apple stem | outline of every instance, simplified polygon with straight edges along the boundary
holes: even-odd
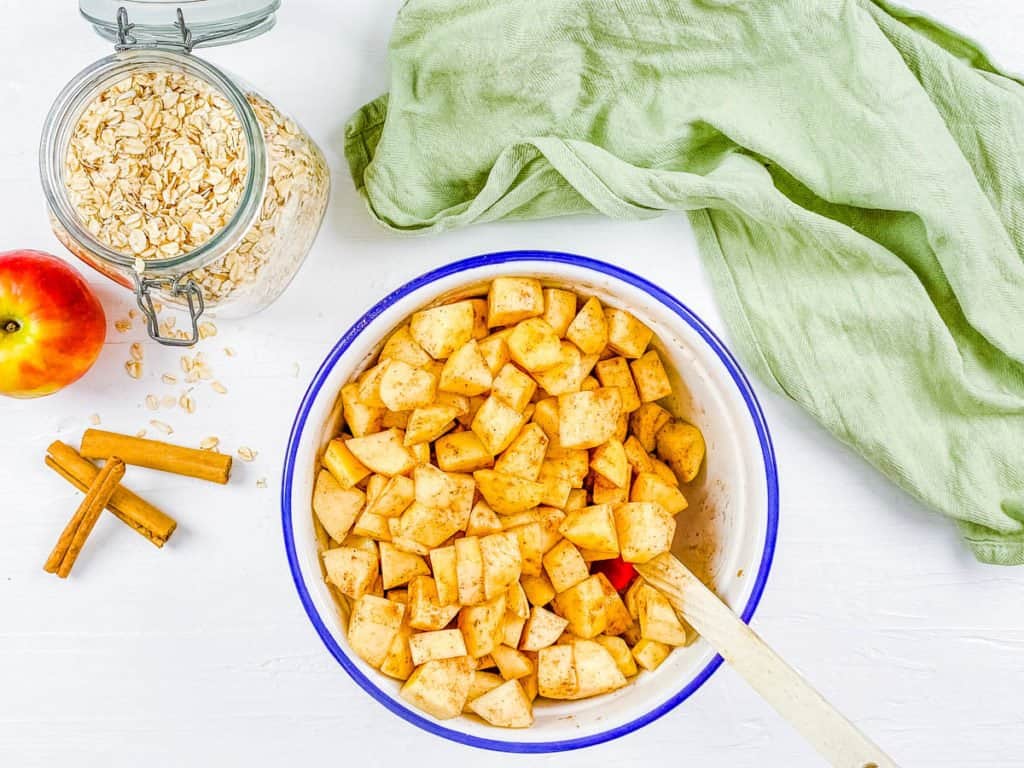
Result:
[[[16,320],[10,319],[5,322],[3,326],[3,330],[8,333],[15,333],[20,330],[21,326]]]

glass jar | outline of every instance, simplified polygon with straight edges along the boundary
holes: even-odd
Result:
[[[113,280],[135,292],[151,337],[167,345],[188,346],[198,341],[198,319],[206,307],[216,308],[219,317],[239,317],[262,310],[280,295],[300,268],[320,228],[329,195],[329,172],[320,149],[299,125],[256,91],[190,52],[196,46],[220,44],[253,36],[271,27],[278,0],[194,0],[186,6],[199,22],[189,25],[180,8],[142,1],[81,0],[80,9],[102,35],[115,39],[117,52],[86,67],[63,89],[52,107],[43,130],[39,153],[41,178],[55,235],[72,253]],[[113,247],[103,224],[114,215],[105,202],[87,222],[76,208],[69,190],[72,168],[92,179],[108,173],[107,184],[125,172],[120,156],[90,165],[68,155],[73,135],[86,110],[113,86],[133,76],[145,79],[151,74],[159,80],[184,75],[220,95],[238,119],[238,140],[246,165],[240,189],[225,182],[237,204],[220,228],[203,233],[209,236],[187,250],[158,239],[177,224],[171,212],[160,210],[157,223],[145,218],[170,199],[163,193],[190,183],[182,168],[155,196],[114,202],[122,216],[128,205],[147,205],[134,219],[155,226],[144,251],[126,247],[121,231],[114,231],[119,247]],[[161,328],[154,299],[188,309],[192,331]],[[109,143],[113,154],[125,146],[123,136]],[[130,20],[126,5],[141,16],[141,23]],[[147,156],[147,174],[159,165]],[[130,122],[124,113],[107,119]],[[202,147],[203,135],[191,137]]]

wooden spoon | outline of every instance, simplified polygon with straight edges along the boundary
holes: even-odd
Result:
[[[635,565],[636,570],[648,583],[662,592],[676,609],[741,676],[827,760],[837,768],[897,768],[896,763],[833,707],[801,676],[780,657],[681,562],[670,553],[665,553],[644,564]]]

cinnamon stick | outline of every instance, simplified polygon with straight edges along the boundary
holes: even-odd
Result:
[[[223,484],[228,482],[232,462],[231,455],[173,445],[168,443],[88,428],[82,438],[81,453],[85,458],[105,459],[115,455],[122,459],[125,463],[197,478]]]
[[[108,509],[123,522],[144,536],[158,547],[162,547],[174,531],[177,524],[172,518],[122,485],[115,490],[107,505]],[[91,462],[80,456],[74,449],[62,442],[56,441],[48,447],[46,464],[73,485],[84,492],[91,486],[99,472],[98,468]]]
[[[125,463],[113,456],[101,468],[76,512],[63,531],[61,536],[46,562],[43,569],[51,573],[56,572],[61,579],[67,577],[102,511],[106,506],[125,472]]]

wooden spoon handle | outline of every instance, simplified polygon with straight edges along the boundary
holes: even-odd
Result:
[[[827,760],[837,768],[896,768],[896,763],[833,707],[798,673],[781,658],[749,627],[684,565],[670,553],[666,553],[645,564],[636,565],[636,570],[645,580],[664,594],[676,609],[741,676]]]

